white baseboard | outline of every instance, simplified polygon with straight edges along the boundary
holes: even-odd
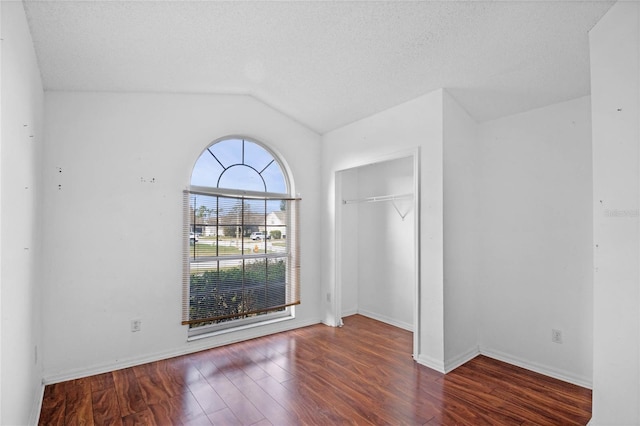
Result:
[[[450,360],[445,363],[439,360],[423,355],[418,355],[415,360],[418,363],[432,369],[445,374],[450,372],[481,354],[488,357],[535,372],[540,374],[585,388],[592,389],[592,381],[590,378],[580,377],[570,373],[516,357],[506,353],[488,348],[482,347],[473,348],[462,354]]]
[[[32,406],[29,421],[29,425],[38,425],[41,410],[44,396],[45,384],[42,382],[39,389],[36,393]]]
[[[479,347],[476,346],[457,356],[450,360],[447,360],[444,364],[446,374],[452,371],[462,365],[471,360],[480,354]]]
[[[474,347],[450,360],[445,362],[423,355],[419,355],[415,358],[416,362],[439,372],[446,374],[450,372],[481,354],[478,347]]]
[[[577,376],[571,373],[533,362],[529,360],[522,359],[503,352],[483,347],[479,347],[479,353],[488,357],[517,366],[528,370],[585,388],[592,389],[593,383],[591,378]]]
[[[383,322],[396,327],[401,328],[408,331],[413,331],[413,324],[409,324],[401,321],[395,320],[395,319],[366,310],[358,309],[357,313],[364,316],[371,318],[375,320]]]
[[[178,349],[148,354],[138,357],[133,357],[122,359],[112,363],[91,366],[89,367],[64,371],[57,373],[45,375],[43,379],[43,384],[52,384],[109,372],[157,361],[184,355],[256,338],[313,325],[321,323],[320,319],[293,322],[289,321],[282,322],[278,328],[268,330],[258,327],[254,328],[252,333],[244,334],[240,337],[231,333],[226,334],[222,339],[201,339],[189,342],[187,346]]]
[[[358,314],[358,309],[356,308],[351,309],[343,310],[342,315],[342,317],[350,316],[353,315]]]
[[[431,369],[441,373],[446,374],[445,369],[444,363],[440,360],[435,359],[422,354],[418,354],[418,356],[414,358],[416,362]]]

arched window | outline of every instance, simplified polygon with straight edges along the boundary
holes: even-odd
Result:
[[[183,324],[189,324],[190,336],[213,331],[292,315],[291,306],[299,304],[299,259],[297,239],[298,200],[290,192],[290,180],[278,158],[263,145],[257,142],[241,138],[227,138],[214,143],[200,155],[192,171],[190,188],[185,193],[185,225],[184,229],[185,255],[183,285]]]

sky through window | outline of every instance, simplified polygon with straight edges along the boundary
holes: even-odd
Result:
[[[282,169],[271,153],[258,144],[247,140],[239,139],[226,139],[212,145],[204,151],[195,164],[191,178],[191,185],[215,188],[234,189],[287,194],[287,186]]]

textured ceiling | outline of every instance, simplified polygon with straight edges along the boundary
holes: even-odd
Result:
[[[467,1],[287,1],[281,2],[207,1],[24,1],[46,90],[184,92],[250,94],[318,132],[323,133],[439,88],[446,88],[477,121],[484,121],[589,94],[588,32],[611,5],[612,1]]]

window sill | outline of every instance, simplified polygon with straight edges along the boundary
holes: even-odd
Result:
[[[191,336],[188,336],[187,341],[188,342],[194,341],[217,336],[237,332],[244,330],[251,329],[267,325],[273,324],[290,320],[294,319],[296,317],[292,314],[286,316],[270,319],[263,321],[257,322],[219,330],[214,330]]]

